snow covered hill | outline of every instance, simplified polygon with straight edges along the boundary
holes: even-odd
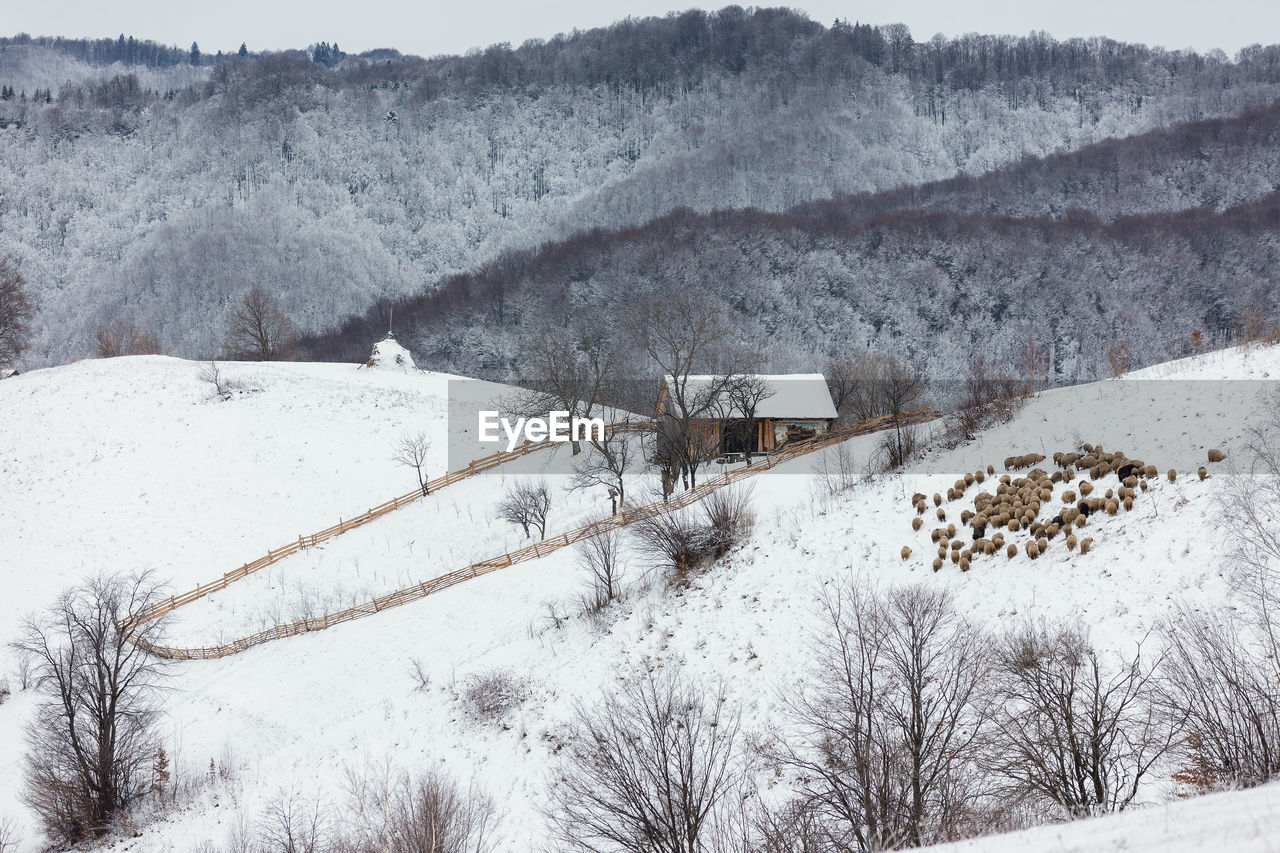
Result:
[[[659,582],[643,553],[629,552],[628,593],[598,620],[582,616],[583,576],[571,548],[493,573],[404,607],[317,633],[275,641],[220,660],[175,664],[164,704],[169,753],[178,775],[206,780],[184,808],[170,810],[117,848],[139,852],[222,847],[238,825],[258,821],[264,804],[286,790],[333,803],[341,799],[344,773],[389,761],[402,768],[438,767],[483,787],[502,805],[501,850],[526,851],[542,839],[546,780],[557,764],[573,703],[679,661],[692,676],[723,681],[750,734],[781,726],[777,697],[795,685],[808,660],[814,602],[825,584],[852,571],[884,583],[910,581],[949,587],[964,611],[994,628],[1021,615],[1079,615],[1102,648],[1128,651],[1178,600],[1223,601],[1230,592],[1220,569],[1215,503],[1272,375],[1280,375],[1280,348],[1213,353],[1113,381],[1044,392],[1011,421],[954,450],[931,452],[902,476],[861,477],[847,489],[831,489],[840,449],[800,458],[747,481],[758,522],[750,541],[676,591]],[[408,430],[431,432],[434,474],[444,470],[448,377],[432,373],[357,370],[352,365],[230,364],[222,368],[241,388],[224,399],[213,397],[197,362],[147,357],[81,362],[0,381],[0,644],[12,640],[20,616],[48,604],[64,587],[98,570],[153,570],[179,591],[206,582],[274,547],[414,488],[414,474],[391,461],[393,443]],[[175,614],[169,637],[179,645],[229,639],[281,616],[389,590],[522,545],[521,532],[492,518],[509,475],[475,477],[250,577]],[[1094,548],[1084,555],[1056,543],[1041,559],[982,557],[964,574],[949,562],[935,574],[929,523],[913,532],[911,494],[945,492],[959,476],[1016,455],[1071,450],[1088,441],[1158,465],[1161,475],[1127,512],[1090,519]],[[1164,806],[1133,815],[980,840],[963,849],[1202,849],[1219,837],[1259,851],[1280,821],[1280,795],[1266,788]],[[37,849],[31,818],[18,801],[23,723],[36,701],[32,691],[18,691],[0,707],[0,808],[26,827],[24,852]],[[549,536],[603,511],[601,495],[563,492],[564,474],[546,470],[555,494]],[[468,686],[498,672],[520,687],[508,708],[484,715],[468,699]],[[878,440],[873,435],[844,445],[859,472]],[[1228,453],[1203,482],[1193,474],[1211,447]],[[1157,783],[1147,799],[1164,799],[1169,786]]]

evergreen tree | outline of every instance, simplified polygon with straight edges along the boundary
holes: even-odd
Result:
[[[190,49],[189,57],[191,65],[196,66],[200,64],[201,55],[198,43],[193,42]]]
[[[246,44],[242,42],[238,52],[238,56],[243,57],[247,57],[249,54]]]

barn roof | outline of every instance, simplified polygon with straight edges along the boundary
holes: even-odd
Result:
[[[838,416],[823,374],[808,374],[754,375],[768,385],[773,394],[760,402],[755,412],[756,418],[786,419],[833,419]],[[708,375],[691,375],[686,386],[686,394],[693,395],[704,390],[713,382],[723,377]],[[727,419],[744,417],[739,411],[731,410],[724,414]],[[669,384],[672,377],[666,376],[663,383]]]

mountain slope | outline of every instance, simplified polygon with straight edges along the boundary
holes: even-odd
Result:
[[[219,348],[226,305],[256,283],[274,291],[304,331],[321,331],[375,303],[416,293],[502,254],[597,227],[636,226],[682,206],[703,211],[750,206],[779,212],[802,202],[937,180],[1207,116],[1229,116],[1276,99],[1280,85],[1272,48],[1243,52],[1235,61],[1094,41],[974,36],[917,44],[903,27],[821,26],[793,12],[730,8],[714,14],[690,12],[459,57],[424,60],[385,52],[349,58],[334,69],[298,53],[229,58],[212,66],[125,67],[113,78],[66,70],[67,55],[48,45],[13,45],[0,55],[0,84],[39,85],[53,101],[0,101],[0,254],[14,255],[42,304],[28,367],[86,355],[95,325],[120,314],[153,331],[177,355],[202,356]],[[1222,202],[1257,195],[1249,186],[1220,188]],[[1177,194],[1151,203],[1161,209],[1181,203]]]

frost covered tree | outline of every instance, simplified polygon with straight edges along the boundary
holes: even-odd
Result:
[[[0,371],[12,367],[27,347],[34,310],[31,298],[26,288],[23,277],[12,260],[8,256],[0,258]]]

